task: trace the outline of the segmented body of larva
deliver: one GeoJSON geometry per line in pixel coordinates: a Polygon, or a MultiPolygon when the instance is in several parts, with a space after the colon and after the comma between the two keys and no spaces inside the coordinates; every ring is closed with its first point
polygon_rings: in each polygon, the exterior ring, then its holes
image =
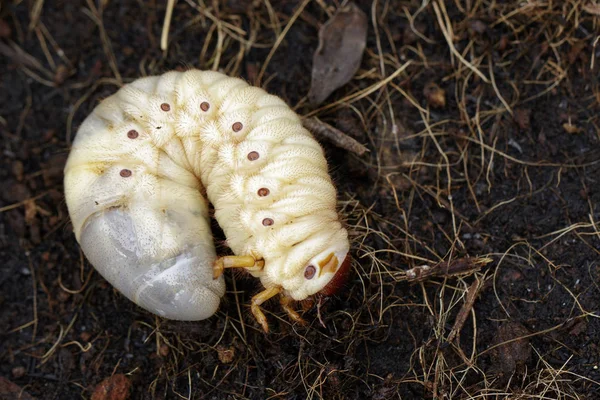
{"type": "Polygon", "coordinates": [[[279,293],[284,308],[294,320],[302,321],[289,305],[289,299],[300,300],[319,292],[331,295],[348,272],[350,262],[348,237],[336,211],[336,191],[327,170],[327,164],[321,147],[303,127],[300,119],[281,99],[243,81],[217,72],[191,70],[138,79],[101,102],[79,128],[65,170],[65,194],[76,237],[88,259],[101,274],[122,293],[143,308],[170,319],[199,320],[213,315],[225,290],[221,273],[224,268],[242,267],[260,279],[265,289],[253,298],[252,311],[265,330],[269,328],[259,305],[279,293]],[[205,196],[214,205],[216,219],[226,236],[228,245],[235,255],[217,258],[209,223],[208,204],[205,196]]]}

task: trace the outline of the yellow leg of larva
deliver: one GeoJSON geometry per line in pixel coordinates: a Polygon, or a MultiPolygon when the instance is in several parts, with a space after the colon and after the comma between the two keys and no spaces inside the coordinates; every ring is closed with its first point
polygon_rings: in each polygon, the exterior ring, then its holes
{"type": "Polygon", "coordinates": [[[261,292],[256,295],[252,298],[251,310],[255,318],[259,323],[265,332],[268,333],[269,329],[266,317],[262,311],[260,307],[261,304],[280,293],[282,289],[279,287],[272,287],[261,292]]]}
{"type": "Polygon", "coordinates": [[[216,259],[213,265],[213,278],[216,279],[221,276],[225,268],[244,268],[250,271],[260,271],[264,266],[264,260],[257,260],[252,256],[225,256],[216,259]]]}
{"type": "Polygon", "coordinates": [[[302,325],[306,325],[307,324],[305,320],[292,308],[291,304],[294,300],[292,298],[284,295],[282,295],[280,299],[280,303],[282,307],[286,312],[291,320],[292,320],[302,325]]]}

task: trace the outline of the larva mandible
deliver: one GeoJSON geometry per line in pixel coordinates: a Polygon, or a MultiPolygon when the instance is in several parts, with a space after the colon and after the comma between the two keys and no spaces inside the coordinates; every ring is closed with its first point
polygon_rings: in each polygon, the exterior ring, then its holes
{"type": "Polygon", "coordinates": [[[79,127],[65,169],[65,195],[76,238],[87,258],[103,277],[128,298],[147,310],[170,319],[201,320],[214,315],[225,290],[222,274],[224,268],[242,267],[260,279],[265,289],[252,298],[251,311],[266,332],[269,326],[259,305],[280,294],[282,306],[293,320],[303,321],[290,305],[290,300],[301,300],[317,293],[330,295],[341,285],[350,267],[348,235],[336,211],[336,190],[328,173],[327,163],[321,146],[302,125],[300,118],[279,98],[236,78],[212,71],[189,70],[142,78],[126,85],[98,105],[79,127]],[[208,200],[214,207],[216,220],[225,233],[227,244],[235,255],[217,258],[209,223],[208,200]]]}

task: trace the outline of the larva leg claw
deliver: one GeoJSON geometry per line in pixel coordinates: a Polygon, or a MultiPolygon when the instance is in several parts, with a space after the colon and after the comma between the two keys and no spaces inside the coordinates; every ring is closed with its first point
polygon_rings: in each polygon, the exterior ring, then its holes
{"type": "Polygon", "coordinates": [[[261,304],[280,293],[282,288],[278,287],[272,287],[261,292],[256,295],[252,298],[251,306],[251,310],[256,320],[258,321],[265,333],[269,333],[269,328],[266,317],[262,311],[260,307],[261,304]]]}
{"type": "Polygon", "coordinates": [[[307,325],[307,322],[292,308],[291,303],[293,302],[293,298],[282,295],[280,299],[280,303],[282,307],[286,312],[291,320],[292,320],[301,325],[307,325]]]}
{"type": "Polygon", "coordinates": [[[221,276],[225,268],[244,268],[250,271],[260,271],[264,266],[264,260],[257,260],[252,256],[225,256],[216,259],[213,265],[213,279],[217,279],[220,275],[221,276]]]}

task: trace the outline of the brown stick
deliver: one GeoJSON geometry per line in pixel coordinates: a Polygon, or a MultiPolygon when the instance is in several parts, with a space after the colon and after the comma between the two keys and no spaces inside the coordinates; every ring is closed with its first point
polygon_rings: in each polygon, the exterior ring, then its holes
{"type": "Polygon", "coordinates": [[[467,293],[465,302],[461,308],[455,320],[455,322],[447,341],[452,342],[462,329],[478,295],[483,285],[483,281],[482,281],[475,277],[475,280],[470,286],[467,293]]]}
{"type": "Polygon", "coordinates": [[[354,139],[338,129],[314,117],[303,119],[303,126],[320,139],[325,139],[336,145],[336,146],[361,156],[370,150],[354,139]]]}
{"type": "Polygon", "coordinates": [[[405,272],[406,274],[407,280],[411,282],[421,282],[433,277],[437,277],[442,276],[446,277],[469,274],[477,271],[484,266],[493,261],[491,258],[479,258],[465,257],[448,261],[444,261],[432,266],[425,265],[415,267],[405,272]]]}

